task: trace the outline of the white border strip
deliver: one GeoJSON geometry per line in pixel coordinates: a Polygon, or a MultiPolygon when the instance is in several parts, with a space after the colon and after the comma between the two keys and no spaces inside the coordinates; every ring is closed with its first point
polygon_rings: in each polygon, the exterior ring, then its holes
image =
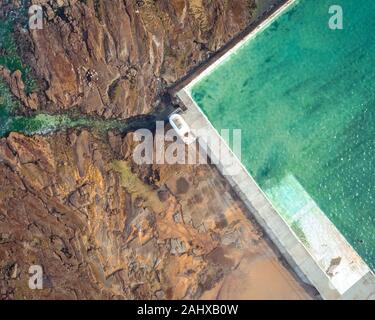
{"type": "MultiPolygon", "coordinates": [[[[343,296],[352,287],[358,283],[360,283],[362,278],[370,277],[370,279],[375,280],[375,276],[372,271],[353,247],[349,243],[333,223],[325,216],[332,228],[334,230],[342,237],[343,243],[347,245],[348,249],[352,251],[354,256],[357,256],[357,260],[359,263],[358,268],[361,269],[361,275],[356,282],[349,285],[345,291],[338,290],[338,288],[334,286],[331,279],[322,268],[319,262],[315,260],[314,256],[297,235],[283,216],[278,211],[274,206],[272,202],[265,193],[252,176],[247,169],[234,153],[223,138],[191,96],[190,92],[183,88],[178,94],[179,98],[182,91],[185,95],[186,94],[192,104],[204,118],[206,122],[219,138],[223,146],[225,146],[230,155],[235,159],[237,166],[238,164],[251,181],[257,187],[259,191],[266,200],[273,211],[277,213],[280,218],[298,243],[303,247],[322,273],[327,283],[340,293],[343,296]]],[[[303,267],[302,270],[307,277],[318,290],[324,298],[329,299],[332,293],[328,293],[320,286],[321,280],[319,284],[306,274],[303,267]]],[[[235,185],[243,192],[236,181],[230,176],[226,176],[227,179],[232,180],[235,185]]],[[[207,142],[207,148],[206,152],[212,156],[214,152],[209,147],[207,142]]],[[[287,252],[291,255],[294,261],[294,257],[284,245],[282,240],[278,239],[287,252]]],[[[223,166],[220,162],[219,166],[223,166]]],[[[270,228],[273,233],[272,227],[270,228]]]]}
{"type": "Polygon", "coordinates": [[[209,66],[201,73],[183,88],[189,92],[189,94],[192,87],[203,78],[209,75],[221,64],[226,60],[230,58],[231,55],[241,47],[246,44],[249,40],[256,37],[259,33],[263,31],[274,21],[288,9],[297,4],[301,0],[289,0],[286,2],[271,15],[267,19],[262,22],[247,35],[232,48],[229,50],[222,56],[209,66]]]}
{"type": "MultiPolygon", "coordinates": [[[[264,21],[222,56],[183,88],[177,95],[182,100],[180,96],[181,93],[186,94],[190,100],[207,122],[209,125],[220,138],[231,154],[237,161],[241,167],[247,174],[247,175],[258,188],[260,192],[265,198],[273,209],[284,222],[290,231],[294,235],[296,239],[305,249],[321,271],[322,271],[329,283],[331,282],[324,270],[322,270],[309,251],[296,235],[289,225],[273,206],[272,202],[268,198],[267,196],[247,170],[242,163],[232,151],[205,114],[203,112],[191,96],[191,88],[198,82],[210,74],[222,63],[226,60],[237,50],[251,39],[256,37],[256,35],[267,28],[272,22],[289,8],[299,2],[299,0],[289,0],[283,5],[268,18],[264,21]]],[[[372,285],[374,282],[375,276],[373,272],[360,257],[360,258],[368,271],[363,277],[363,279],[370,277],[369,278],[372,285]]],[[[355,250],[351,246],[344,237],[343,237],[348,246],[359,256],[355,250]]],[[[336,230],[338,229],[332,224],[336,230]]],[[[341,235],[341,232],[337,232],[341,235]]],[[[354,295],[356,293],[350,293],[354,295]]]]}

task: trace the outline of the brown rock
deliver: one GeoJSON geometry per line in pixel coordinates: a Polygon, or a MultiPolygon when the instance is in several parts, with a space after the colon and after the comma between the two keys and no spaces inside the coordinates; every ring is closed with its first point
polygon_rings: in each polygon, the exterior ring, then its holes
{"type": "MultiPolygon", "coordinates": [[[[208,2],[203,0],[141,1],[62,1],[56,2],[41,0],[39,2],[48,14],[43,30],[33,30],[30,34],[32,56],[28,56],[35,72],[47,84],[46,99],[54,104],[54,109],[68,109],[78,105],[86,113],[104,116],[125,118],[150,112],[160,91],[166,84],[170,84],[185,74],[187,70],[206,58],[208,52],[216,50],[232,36],[246,26],[250,18],[248,0],[220,0],[208,2]]],[[[31,101],[30,107],[35,107],[31,101]]]]}
{"type": "Polygon", "coordinates": [[[26,96],[25,90],[25,86],[22,79],[22,73],[18,70],[12,73],[6,68],[0,65],[0,77],[9,85],[10,89],[14,96],[21,100],[22,103],[28,108],[34,110],[38,109],[39,102],[38,97],[36,93],[32,93],[26,96]]]}

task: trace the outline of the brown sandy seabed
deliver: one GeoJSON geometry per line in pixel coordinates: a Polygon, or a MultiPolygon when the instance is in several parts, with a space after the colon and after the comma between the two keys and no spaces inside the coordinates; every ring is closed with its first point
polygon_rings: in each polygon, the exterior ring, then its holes
{"type": "MultiPolygon", "coordinates": [[[[132,134],[122,135],[112,131],[104,138],[86,130],[71,130],[47,136],[27,137],[14,133],[0,142],[0,299],[280,299],[314,299],[313,291],[298,280],[285,264],[216,169],[211,166],[138,166],[132,163],[132,134]],[[41,264],[44,270],[45,290],[32,291],[27,287],[28,269],[31,264],[41,264]]],[[[22,56],[32,67],[40,89],[30,97],[26,96],[19,72],[5,77],[15,97],[20,100],[24,109],[34,109],[56,112],[78,107],[81,113],[111,118],[124,118],[150,112],[163,86],[173,83],[197,63],[204,60],[209,52],[215,51],[253,19],[254,9],[252,0],[216,1],[193,0],[149,1],[34,1],[42,4],[47,12],[46,32],[23,33],[16,28],[17,40],[22,56]]],[[[1,3],[0,16],[20,1],[14,0],[9,8],[1,3]]],[[[274,1],[259,1],[260,12],[274,1]]]]}

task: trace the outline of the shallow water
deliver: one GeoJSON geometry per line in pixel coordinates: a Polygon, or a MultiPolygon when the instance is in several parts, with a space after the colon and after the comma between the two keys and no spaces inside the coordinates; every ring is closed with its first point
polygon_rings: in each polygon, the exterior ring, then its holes
{"type": "Polygon", "coordinates": [[[109,130],[118,130],[124,133],[141,129],[147,128],[151,130],[155,127],[155,121],[165,121],[171,111],[169,108],[156,108],[154,114],[145,115],[122,120],[123,119],[103,119],[96,117],[85,115],[74,115],[70,112],[61,114],[50,114],[38,112],[28,116],[17,114],[18,103],[11,94],[8,86],[0,80],[0,137],[6,136],[12,132],[22,133],[28,135],[42,135],[72,128],[91,128],[100,133],[104,133],[109,130]]]}
{"type": "MultiPolygon", "coordinates": [[[[270,198],[274,199],[273,205],[279,209],[285,208],[285,203],[281,203],[269,191],[280,185],[288,175],[292,174],[370,266],[375,269],[375,75],[373,67],[375,63],[375,1],[340,0],[344,13],[344,30],[332,30],[328,28],[330,0],[300,0],[298,4],[291,8],[254,39],[248,42],[210,74],[192,87],[192,96],[217,129],[242,129],[242,162],[270,198]]],[[[290,203],[290,211],[295,204],[290,203]]]]}

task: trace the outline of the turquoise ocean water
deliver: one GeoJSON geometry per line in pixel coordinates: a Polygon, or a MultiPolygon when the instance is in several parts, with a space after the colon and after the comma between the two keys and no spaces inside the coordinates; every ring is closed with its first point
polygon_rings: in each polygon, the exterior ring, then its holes
{"type": "MultiPolygon", "coordinates": [[[[244,45],[209,75],[193,86],[191,93],[194,99],[217,129],[242,129],[242,162],[274,203],[274,207],[285,209],[285,201],[279,201],[267,190],[274,190],[292,174],[369,265],[375,270],[375,58],[375,1],[363,0],[339,0],[334,3],[342,6],[344,15],[344,30],[332,30],[328,27],[330,0],[299,0],[297,4],[277,19],[266,29],[244,45]]],[[[291,211],[295,203],[290,203],[291,211]]]]}

